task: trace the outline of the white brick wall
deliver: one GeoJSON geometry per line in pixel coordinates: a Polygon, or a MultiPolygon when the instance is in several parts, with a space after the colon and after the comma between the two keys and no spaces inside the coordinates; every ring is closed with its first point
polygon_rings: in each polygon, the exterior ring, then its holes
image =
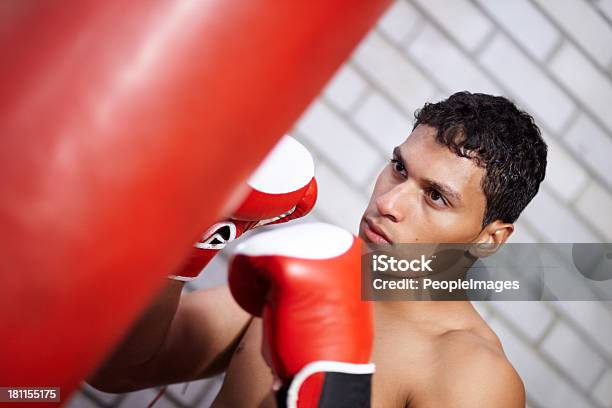
{"type": "Polygon", "coordinates": [[[475,51],[482,43],[493,28],[492,22],[485,17],[479,10],[466,0],[456,0],[451,2],[443,0],[417,0],[416,2],[427,12],[428,16],[438,22],[453,37],[464,47],[471,51],[475,51]]]}
{"type": "Polygon", "coordinates": [[[542,359],[536,347],[528,344],[518,337],[500,320],[494,318],[488,321],[501,340],[506,354],[523,380],[531,404],[544,407],[579,407],[584,408],[593,407],[584,396],[576,391],[570,382],[565,378],[563,374],[554,369],[548,362],[542,359]]]}
{"type": "Polygon", "coordinates": [[[546,177],[543,184],[555,192],[565,205],[571,204],[585,188],[589,178],[587,173],[578,162],[574,160],[566,150],[568,149],[552,137],[544,136],[548,146],[547,166],[546,177]]]}
{"type": "Polygon", "coordinates": [[[513,243],[535,243],[540,241],[534,233],[533,229],[530,226],[524,217],[520,217],[515,224],[515,228],[508,242],[513,243]]]}
{"type": "Polygon", "coordinates": [[[595,2],[597,8],[601,13],[603,17],[608,19],[608,21],[612,21],[612,0],[599,0],[595,2]]]}
{"type": "Polygon", "coordinates": [[[223,379],[221,375],[212,379],[204,379],[185,384],[175,384],[167,386],[166,394],[168,398],[174,399],[187,406],[193,406],[198,405],[203,406],[210,405],[220,389],[223,379]]]}
{"type": "Polygon", "coordinates": [[[565,134],[564,141],[567,146],[577,157],[581,159],[582,164],[596,174],[606,182],[609,189],[612,189],[612,163],[609,152],[612,151],[612,140],[609,133],[607,133],[584,114],[581,114],[567,130],[565,134]]]}
{"type": "Polygon", "coordinates": [[[612,407],[612,370],[607,370],[598,383],[594,390],[593,394],[596,401],[603,406],[608,407],[612,407]]]}
{"type": "Polygon", "coordinates": [[[593,384],[598,375],[604,368],[604,363],[600,356],[589,348],[587,344],[565,323],[558,322],[541,345],[543,351],[550,359],[554,361],[575,381],[586,390],[593,384]]]}
{"type": "Polygon", "coordinates": [[[612,242],[612,197],[610,193],[599,184],[595,182],[591,182],[580,198],[576,203],[576,209],[590,224],[595,229],[601,233],[606,238],[607,242],[612,242]]]}
{"type": "Polygon", "coordinates": [[[561,37],[558,31],[536,7],[528,0],[497,1],[483,0],[477,0],[479,5],[502,27],[535,58],[540,61],[544,61],[561,37]]]}
{"type": "Polygon", "coordinates": [[[205,270],[201,272],[202,276],[202,279],[195,279],[187,284],[190,290],[197,290],[209,288],[225,284],[227,281],[227,275],[226,273],[228,265],[228,258],[226,253],[220,253],[217,257],[216,255],[207,266],[205,270]]]}
{"type": "MultiPolygon", "coordinates": [[[[307,219],[330,221],[356,232],[376,176],[389,157],[392,147],[402,142],[412,129],[412,113],[427,101],[438,100],[457,90],[485,91],[508,96],[533,115],[543,130],[550,149],[547,178],[538,196],[517,223],[511,242],[571,242],[612,240],[612,0],[397,0],[359,47],[348,62],[340,69],[318,99],[295,125],[295,135],[315,153],[320,191],[318,207],[307,219]]],[[[479,302],[476,307],[501,338],[507,354],[526,384],[528,403],[530,408],[587,407],[612,407],[612,305],[593,302],[479,302]]],[[[184,395],[180,384],[172,386],[156,407],[208,406],[219,384],[220,378],[191,384],[184,395]]],[[[88,387],[71,402],[70,407],[121,407],[144,406],[154,397],[156,389],[118,396],[100,393],[88,387]]],[[[200,280],[189,285],[190,290],[222,284],[225,280],[226,257],[218,257],[200,280]]]]}
{"type": "Polygon", "coordinates": [[[314,103],[297,125],[297,129],[307,142],[317,149],[317,151],[338,168],[346,178],[357,184],[366,183],[379,163],[379,157],[371,152],[372,148],[338,115],[333,112],[325,103],[314,103]]]}
{"type": "MultiPolygon", "coordinates": [[[[576,47],[566,41],[561,48],[550,62],[550,69],[554,76],[589,110],[606,126],[608,130],[612,130],[612,104],[609,103],[612,99],[612,84],[609,77],[603,74],[592,65],[579,51],[576,47]]],[[[608,45],[612,50],[612,35],[608,40],[608,45]]]]}
{"type": "Polygon", "coordinates": [[[479,58],[480,62],[485,66],[494,77],[510,91],[512,97],[544,124],[554,132],[560,132],[574,110],[575,106],[571,100],[546,74],[541,67],[532,62],[524,53],[503,35],[497,34],[491,42],[483,51],[479,58]]]}
{"type": "Polygon", "coordinates": [[[435,88],[415,66],[396,49],[391,46],[381,35],[373,31],[359,47],[354,57],[355,62],[376,85],[391,96],[406,112],[411,113],[422,105],[422,101],[427,99],[433,95],[435,88]]]}
{"type": "Polygon", "coordinates": [[[121,397],[120,395],[102,392],[98,391],[89,385],[85,383],[83,385],[83,391],[89,395],[94,395],[94,399],[99,402],[103,404],[110,405],[115,404],[121,397]]]}
{"type": "Polygon", "coordinates": [[[342,112],[347,113],[354,107],[366,91],[368,85],[361,76],[349,65],[344,65],[336,74],[327,87],[324,93],[324,97],[328,100],[342,112]]]}
{"type": "Polygon", "coordinates": [[[377,28],[386,35],[397,45],[401,45],[406,38],[417,28],[419,23],[422,22],[422,18],[418,12],[410,5],[407,2],[402,1],[394,3],[380,21],[377,28]]]}
{"type": "Polygon", "coordinates": [[[612,361],[612,342],[609,340],[612,339],[612,315],[609,308],[606,308],[603,303],[582,301],[574,301],[572,302],[555,302],[551,304],[566,318],[582,330],[581,331],[593,344],[592,348],[605,354],[607,361],[612,361]]]}
{"type": "Polygon", "coordinates": [[[317,164],[316,175],[318,181],[319,193],[319,197],[317,206],[315,210],[315,214],[321,217],[324,221],[333,222],[346,229],[357,234],[360,219],[367,205],[367,198],[355,191],[344,183],[342,179],[336,172],[323,162],[317,164]]]}
{"type": "Polygon", "coordinates": [[[547,242],[598,242],[597,237],[571,210],[550,194],[547,190],[540,188],[539,193],[525,210],[521,216],[527,219],[530,223],[538,228],[540,232],[547,242]]]}
{"type": "Polygon", "coordinates": [[[454,46],[440,31],[430,24],[426,24],[421,31],[411,43],[408,48],[409,54],[413,60],[431,75],[432,75],[448,94],[467,89],[477,92],[500,94],[499,88],[490,80],[484,74],[473,61],[454,46]]]}
{"type": "MultiPolygon", "coordinates": [[[[151,403],[158,393],[158,389],[151,388],[129,393],[126,396],[121,402],[120,406],[125,407],[143,407],[147,406],[151,403]]],[[[170,402],[165,397],[161,397],[154,406],[157,408],[168,408],[176,406],[170,402]]]]}
{"type": "Polygon", "coordinates": [[[589,3],[581,0],[536,0],[536,3],[554,20],[561,26],[564,31],[582,47],[586,52],[592,58],[600,65],[605,68],[612,62],[612,48],[609,43],[612,38],[612,29],[607,21],[605,21],[589,3]]]}
{"type": "Polygon", "coordinates": [[[70,398],[70,399],[66,404],[67,407],[74,408],[98,408],[101,406],[94,400],[88,397],[82,393],[77,393],[70,398]]]}
{"type": "Polygon", "coordinates": [[[412,129],[412,121],[404,115],[389,102],[384,96],[377,92],[372,92],[355,112],[352,119],[358,128],[360,128],[369,139],[380,148],[380,152],[390,159],[392,153],[392,149],[403,142],[412,129]]]}
{"type": "Polygon", "coordinates": [[[553,321],[554,315],[544,303],[515,301],[513,302],[489,302],[490,307],[494,309],[496,313],[504,318],[532,342],[536,342],[542,338],[546,331],[553,321]]]}

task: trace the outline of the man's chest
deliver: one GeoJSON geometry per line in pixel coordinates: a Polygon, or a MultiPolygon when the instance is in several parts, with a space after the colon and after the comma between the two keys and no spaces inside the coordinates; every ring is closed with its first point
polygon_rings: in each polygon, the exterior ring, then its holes
{"type": "Polygon", "coordinates": [[[413,333],[405,336],[396,333],[392,335],[388,334],[376,338],[372,355],[372,360],[376,365],[376,372],[373,377],[372,396],[373,407],[410,407],[410,401],[414,401],[430,383],[430,374],[432,365],[437,364],[435,345],[435,339],[425,335],[413,333]]]}

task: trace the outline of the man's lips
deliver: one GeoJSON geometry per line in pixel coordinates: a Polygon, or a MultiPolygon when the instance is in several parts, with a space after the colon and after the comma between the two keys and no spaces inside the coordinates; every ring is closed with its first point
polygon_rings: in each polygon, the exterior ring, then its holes
{"type": "Polygon", "coordinates": [[[364,234],[368,240],[375,244],[390,244],[390,240],[389,240],[384,232],[370,220],[366,218],[364,221],[364,234]]]}

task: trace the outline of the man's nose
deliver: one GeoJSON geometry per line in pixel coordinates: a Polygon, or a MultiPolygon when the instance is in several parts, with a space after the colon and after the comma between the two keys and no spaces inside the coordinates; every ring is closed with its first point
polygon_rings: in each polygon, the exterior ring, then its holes
{"type": "Polygon", "coordinates": [[[408,193],[408,183],[400,183],[402,184],[397,184],[376,198],[376,204],[378,211],[382,216],[387,218],[394,222],[402,222],[405,216],[405,208],[407,204],[409,194],[408,193]]]}

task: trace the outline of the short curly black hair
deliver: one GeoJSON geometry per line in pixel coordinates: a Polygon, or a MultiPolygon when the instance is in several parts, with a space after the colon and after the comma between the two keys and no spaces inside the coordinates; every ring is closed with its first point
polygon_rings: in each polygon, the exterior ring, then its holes
{"type": "Polygon", "coordinates": [[[485,169],[482,186],[486,199],[486,208],[482,223],[483,227],[496,220],[513,223],[537,193],[540,184],[545,178],[547,159],[547,147],[532,116],[519,109],[509,100],[503,97],[463,91],[454,94],[445,100],[435,103],[426,103],[422,109],[415,112],[415,128],[419,125],[429,125],[437,129],[436,140],[447,147],[458,156],[470,158],[480,167],[485,169]]]}

